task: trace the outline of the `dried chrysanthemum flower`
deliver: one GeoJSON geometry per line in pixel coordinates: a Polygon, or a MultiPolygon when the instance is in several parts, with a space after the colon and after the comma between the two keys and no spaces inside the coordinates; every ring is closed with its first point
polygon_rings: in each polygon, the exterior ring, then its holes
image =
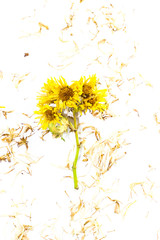
{"type": "Polygon", "coordinates": [[[61,78],[59,82],[60,83],[58,89],[57,87],[57,91],[55,95],[56,97],[56,104],[57,108],[62,109],[60,110],[67,108],[65,107],[77,109],[78,105],[80,101],[81,86],[78,84],[73,83],[69,87],[64,78],[61,78]]]}
{"type": "Polygon", "coordinates": [[[97,110],[101,112],[102,112],[108,108],[108,106],[105,98],[106,96],[106,90],[95,90],[97,91],[93,92],[92,93],[89,97],[85,98],[83,98],[81,106],[82,110],[84,110],[86,112],[87,110],[91,110],[93,112],[97,110]]]}
{"type": "Polygon", "coordinates": [[[52,78],[47,80],[47,83],[45,83],[41,91],[42,91],[42,94],[38,97],[39,101],[39,104],[55,104],[56,107],[61,111],[67,107],[76,109],[80,100],[81,87],[80,84],[76,84],[74,83],[69,86],[66,81],[63,77],[58,78],[60,79],[52,78]]]}
{"type": "Polygon", "coordinates": [[[46,105],[37,105],[39,106],[39,110],[34,112],[34,113],[38,115],[36,118],[39,118],[39,123],[41,124],[41,128],[44,130],[46,130],[47,129],[49,124],[54,123],[54,124],[60,122],[61,113],[58,112],[57,109],[49,105],[45,104],[46,105]]]}
{"type": "Polygon", "coordinates": [[[82,86],[81,102],[80,106],[80,110],[84,111],[85,113],[87,110],[91,110],[93,112],[97,110],[102,112],[108,108],[108,105],[106,101],[107,91],[106,89],[100,90],[99,91],[97,87],[98,81],[96,75],[92,75],[87,79],[84,77],[80,79],[80,82],[82,86]]]}
{"type": "Polygon", "coordinates": [[[96,111],[102,112],[108,108],[106,100],[107,90],[98,90],[97,86],[98,82],[96,75],[93,75],[88,78],[82,77],[79,81],[75,81],[69,86],[66,81],[62,76],[58,79],[54,78],[48,79],[42,88],[41,93],[38,97],[38,101],[37,107],[40,109],[34,113],[38,115],[38,116],[42,129],[48,129],[52,132],[53,136],[62,138],[63,133],[68,131],[68,129],[75,132],[76,144],[76,153],[72,168],[73,172],[74,184],[74,188],[78,190],[78,184],[76,168],[79,155],[80,146],[78,134],[78,124],[79,120],[78,118],[79,114],[85,113],[88,109],[92,113],[96,111]]]}
{"type": "Polygon", "coordinates": [[[96,75],[91,75],[93,76],[89,76],[89,77],[87,80],[85,76],[80,78],[79,82],[82,87],[82,95],[81,93],[82,98],[86,98],[89,97],[97,86],[97,82],[98,84],[97,80],[96,75]]]}

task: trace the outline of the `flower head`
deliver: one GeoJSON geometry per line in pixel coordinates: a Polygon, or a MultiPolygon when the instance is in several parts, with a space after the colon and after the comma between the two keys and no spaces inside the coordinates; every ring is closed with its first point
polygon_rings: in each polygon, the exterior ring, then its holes
{"type": "Polygon", "coordinates": [[[90,75],[88,79],[85,78],[87,77],[81,77],[81,79],[79,81],[82,87],[82,95],[80,95],[84,98],[86,98],[90,96],[96,87],[97,85],[97,80],[96,75],[92,75],[91,77],[90,75]]]}
{"type": "Polygon", "coordinates": [[[81,107],[83,111],[84,109],[85,113],[87,110],[91,110],[93,112],[97,110],[102,112],[108,108],[108,106],[105,98],[106,96],[106,90],[97,90],[94,92],[92,92],[92,94],[86,98],[83,98],[83,101],[81,107]]]}
{"type": "Polygon", "coordinates": [[[107,91],[106,89],[100,90],[99,91],[97,87],[98,81],[96,75],[91,75],[87,80],[85,77],[81,77],[80,82],[82,86],[81,102],[80,106],[80,110],[85,112],[88,110],[94,111],[98,110],[99,111],[103,111],[107,109],[108,105],[107,105],[105,97],[107,96],[107,91]]]}
{"type": "Polygon", "coordinates": [[[67,108],[65,107],[77,109],[78,105],[80,101],[80,98],[81,88],[79,84],[76,84],[74,83],[69,86],[66,82],[65,79],[61,77],[60,82],[60,84],[58,88],[57,87],[56,96],[56,106],[61,110],[67,108]]]}
{"type": "Polygon", "coordinates": [[[46,104],[47,105],[39,105],[39,110],[34,112],[34,113],[38,115],[36,118],[39,118],[39,123],[41,124],[41,128],[45,130],[46,129],[47,129],[49,124],[51,123],[55,123],[60,122],[61,113],[58,112],[57,109],[50,106],[46,104]]]}
{"type": "Polygon", "coordinates": [[[58,110],[59,109],[61,111],[67,107],[76,109],[79,102],[80,101],[79,98],[81,90],[81,86],[74,83],[69,86],[66,81],[63,77],[58,78],[60,79],[52,78],[47,80],[47,83],[45,83],[41,91],[43,93],[38,97],[39,103],[40,104],[55,104],[58,110]]]}

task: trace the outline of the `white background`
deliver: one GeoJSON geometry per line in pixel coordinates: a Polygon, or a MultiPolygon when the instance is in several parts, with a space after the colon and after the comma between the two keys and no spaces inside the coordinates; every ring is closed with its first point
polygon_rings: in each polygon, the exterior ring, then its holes
{"type": "Polygon", "coordinates": [[[13,153],[9,156],[12,162],[0,161],[0,239],[6,240],[25,239],[33,240],[52,239],[68,239],[72,240],[85,239],[160,239],[160,233],[159,218],[160,214],[159,173],[159,145],[160,141],[159,116],[160,109],[159,98],[159,10],[158,1],[105,1],[87,0],[81,1],[32,1],[16,1],[0,1],[0,106],[6,106],[0,113],[0,129],[1,133],[0,156],[5,156],[12,146],[13,153]],[[42,134],[38,127],[32,112],[36,109],[36,99],[37,93],[49,77],[58,77],[62,75],[69,83],[73,80],[77,80],[82,76],[96,73],[103,88],[109,87],[108,100],[109,104],[108,117],[104,120],[88,115],[80,117],[80,135],[83,145],[78,163],[79,190],[74,190],[71,167],[74,158],[75,144],[74,133],[65,135],[65,142],[60,139],[53,139],[50,133],[44,137],[44,141],[40,138],[42,134]],[[3,139],[12,128],[18,132],[22,129],[21,135],[13,140],[9,146],[3,139]],[[28,138],[28,151],[24,145],[18,147],[16,141],[31,134],[28,138]],[[29,124],[33,129],[33,133],[29,129],[25,134],[25,124],[29,124]],[[102,138],[98,142],[95,135],[98,130],[102,138]],[[39,22],[49,27],[48,31],[45,27],[40,30],[39,22]],[[109,161],[113,161],[113,166],[106,172],[109,161]],[[8,113],[6,119],[3,111],[13,111],[8,113]],[[113,25],[117,26],[117,31],[112,30],[113,25]],[[29,57],[24,57],[24,53],[29,53],[29,57]],[[91,126],[85,130],[82,128],[91,126]]]}

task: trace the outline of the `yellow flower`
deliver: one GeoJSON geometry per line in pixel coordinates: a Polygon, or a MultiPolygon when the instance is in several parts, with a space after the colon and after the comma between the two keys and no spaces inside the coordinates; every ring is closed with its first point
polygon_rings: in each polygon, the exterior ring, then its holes
{"type": "Polygon", "coordinates": [[[45,83],[41,90],[42,94],[39,96],[38,97],[39,103],[40,105],[49,104],[55,104],[56,108],[61,110],[61,111],[67,107],[77,109],[78,104],[80,100],[80,95],[82,91],[81,88],[80,84],[78,84],[74,83],[69,86],[66,81],[63,77],[58,78],[60,79],[52,78],[47,80],[47,83],[45,83]]]}
{"type": "Polygon", "coordinates": [[[50,106],[46,104],[47,105],[36,105],[39,106],[39,110],[34,112],[34,113],[38,115],[36,118],[39,118],[39,124],[41,124],[41,128],[45,130],[46,129],[47,129],[49,124],[52,123],[56,123],[60,122],[60,119],[61,115],[57,110],[57,109],[50,106]]]}
{"type": "Polygon", "coordinates": [[[98,90],[97,86],[98,82],[96,75],[93,75],[88,78],[82,76],[79,81],[75,81],[69,86],[66,81],[62,76],[58,79],[54,78],[48,79],[42,88],[41,93],[38,97],[38,102],[37,106],[40,110],[33,112],[38,115],[39,121],[42,129],[49,129],[52,134],[56,137],[60,137],[64,140],[62,136],[65,132],[74,131],[75,135],[76,143],[76,153],[72,168],[73,172],[74,186],[75,189],[78,189],[78,184],[76,168],[79,155],[80,147],[81,146],[79,141],[78,132],[79,114],[85,113],[88,110],[93,114],[95,111],[102,112],[108,108],[108,105],[106,101],[107,91],[106,89],[102,90],[98,90]]]}
{"type": "Polygon", "coordinates": [[[93,76],[89,76],[89,77],[87,80],[85,76],[80,78],[79,82],[82,87],[82,95],[80,95],[84,98],[86,98],[90,96],[94,90],[96,87],[97,89],[97,82],[98,84],[97,80],[96,75],[91,75],[93,76]]]}
{"type": "Polygon", "coordinates": [[[38,116],[42,129],[53,128],[52,132],[60,131],[62,123],[63,125],[62,116],[64,115],[65,111],[70,112],[78,112],[81,114],[90,110],[92,114],[95,111],[100,111],[102,112],[108,108],[107,101],[106,103],[107,89],[102,90],[98,90],[97,86],[98,82],[96,75],[93,75],[88,78],[82,76],[79,81],[75,81],[70,85],[68,85],[65,79],[61,76],[59,79],[53,78],[47,80],[47,83],[45,83],[41,90],[41,92],[38,97],[38,102],[37,107],[39,107],[39,111],[34,111],[38,116]]]}
{"type": "Polygon", "coordinates": [[[98,90],[94,92],[88,97],[83,99],[82,106],[81,104],[81,109],[85,111],[86,112],[88,110],[92,110],[93,112],[97,110],[102,112],[108,108],[108,105],[105,98],[106,96],[106,90],[98,90]]]}
{"type": "Polygon", "coordinates": [[[102,112],[108,108],[108,106],[106,102],[107,91],[106,89],[100,90],[99,91],[97,87],[98,81],[95,74],[86,79],[85,77],[81,77],[80,82],[80,83],[82,86],[81,102],[80,107],[80,111],[88,112],[86,110],[97,111],[95,110],[102,111],[102,112]]]}
{"type": "Polygon", "coordinates": [[[55,96],[55,101],[57,108],[61,110],[67,108],[65,107],[77,109],[78,105],[80,101],[80,95],[82,91],[81,90],[81,86],[75,82],[69,86],[63,77],[62,76],[59,80],[58,84],[59,84],[57,88],[56,87],[55,96]]]}

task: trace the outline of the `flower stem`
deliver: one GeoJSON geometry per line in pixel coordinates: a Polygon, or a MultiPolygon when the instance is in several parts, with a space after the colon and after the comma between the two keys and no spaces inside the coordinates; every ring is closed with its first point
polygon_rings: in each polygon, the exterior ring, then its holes
{"type": "Polygon", "coordinates": [[[77,170],[76,172],[77,168],[77,163],[79,155],[80,145],[79,143],[78,132],[76,118],[76,112],[73,113],[74,117],[74,124],[76,143],[76,153],[72,168],[73,174],[74,184],[74,188],[76,189],[80,188],[78,187],[77,170]]]}

